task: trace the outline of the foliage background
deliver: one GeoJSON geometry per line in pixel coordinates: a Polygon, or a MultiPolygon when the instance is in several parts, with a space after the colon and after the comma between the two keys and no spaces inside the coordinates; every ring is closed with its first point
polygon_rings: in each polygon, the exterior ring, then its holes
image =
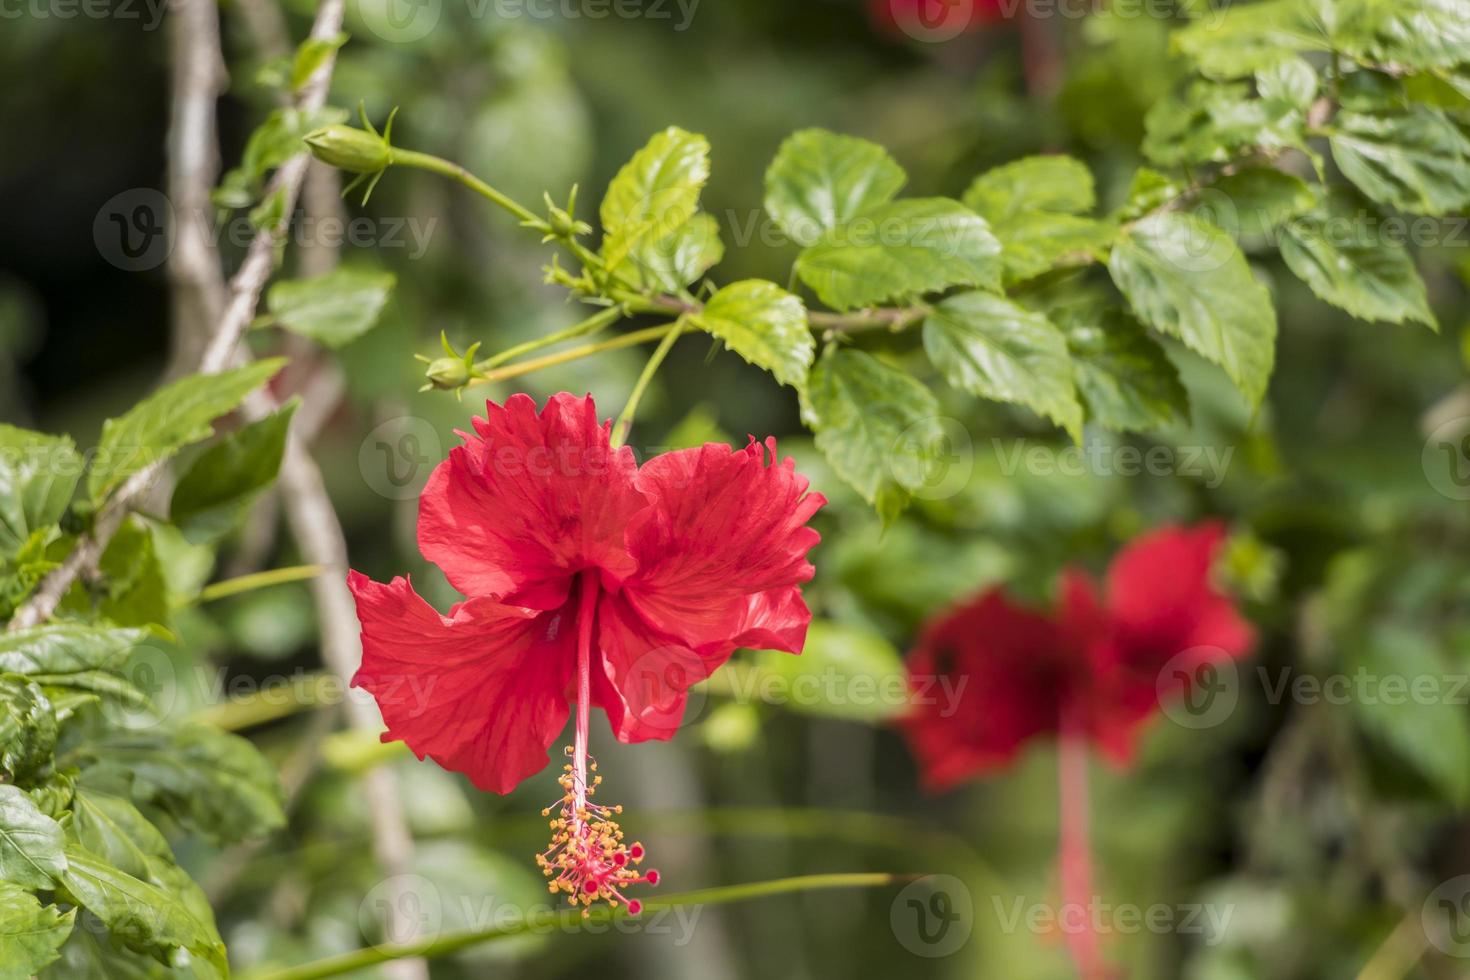
{"type": "MultiPolygon", "coordinates": [[[[1136,977],[1337,977],[1355,975],[1404,921],[1419,921],[1418,897],[1470,865],[1463,806],[1470,797],[1470,708],[1442,703],[1398,712],[1373,704],[1273,703],[1254,672],[1458,674],[1470,671],[1470,582],[1465,501],[1438,491],[1424,448],[1437,423],[1470,414],[1463,353],[1465,232],[1418,255],[1443,330],[1358,322],[1316,300],[1273,258],[1261,265],[1281,312],[1278,364],[1266,405],[1254,416],[1221,376],[1177,347],[1170,349],[1194,396],[1194,424],[1145,439],[1090,432],[1087,439],[1232,452],[1224,479],[1005,472],[1014,439],[1062,450],[1065,437],[1023,412],[949,392],[944,407],[968,438],[957,492],[922,501],[888,530],[830,474],[799,425],[795,396],[732,354],[682,342],[645,401],[633,442],[644,450],[748,433],[774,434],[834,503],[822,516],[813,607],[878,647],[866,669],[881,673],[927,614],[982,586],[1007,580],[1038,599],[1066,561],[1099,568],[1122,541],[1155,523],[1221,514],[1242,534],[1232,564],[1264,636],[1236,710],[1222,726],[1195,732],[1159,719],[1133,771],[1094,770],[1100,890],[1109,902],[1231,909],[1225,935],[1140,932],[1110,939],[1108,951],[1136,977]]],[[[781,275],[795,252],[740,233],[758,222],[764,167],[792,129],[817,125],[884,143],[912,175],[908,193],[958,195],[982,169],[1028,153],[1070,151],[1093,166],[1105,206],[1125,197],[1148,109],[1179,75],[1162,18],[1041,18],[1026,29],[1057,47],[1060,88],[1050,91],[1016,24],[994,24],[946,44],[921,44],[877,28],[860,2],[705,1],[682,32],[673,20],[500,17],[446,1],[438,28],[412,44],[381,39],[353,3],[332,102],[364,101],[375,120],[399,104],[398,141],[461,162],[524,201],[579,181],[592,202],[628,155],[667,124],[707,134],[716,154],[705,206],[727,230],[723,279],[781,275]]],[[[935,799],[921,794],[905,747],[889,728],[815,704],[802,711],[712,696],[671,745],[617,746],[594,723],[594,751],[667,881],[680,888],[828,870],[944,871],[964,878],[974,899],[974,937],[957,955],[928,961],[904,948],[890,922],[892,892],[789,897],[704,911],[684,944],[665,936],[554,936],[477,949],[434,962],[434,976],[827,976],[1070,976],[1059,938],[1004,926],[1013,902],[1054,903],[1055,763],[1049,748],[1033,749],[1013,772],[935,799]],[[883,815],[836,819],[811,807],[883,815]]],[[[29,13],[0,30],[0,399],[0,420],[95,441],[100,425],[155,385],[170,356],[168,281],[162,269],[129,272],[110,263],[94,238],[94,218],[114,194],[160,184],[167,117],[167,33],[121,17],[63,19],[29,13]]],[[[322,748],[282,830],[249,855],[191,842],[179,857],[211,895],[236,969],[297,963],[371,942],[376,872],[354,783],[365,765],[394,766],[417,839],[417,869],[442,901],[446,929],[487,901],[541,901],[531,857],[544,834],[536,813],[556,792],[543,776],[502,800],[406,755],[324,732],[310,706],[262,721],[206,687],[220,677],[260,683],[321,669],[309,593],[295,584],[212,604],[182,617],[156,692],[172,713],[238,725],[278,764],[305,742],[322,748]]],[[[315,443],[357,567],[379,579],[408,569],[441,605],[454,596],[413,547],[414,501],[383,487],[379,425],[406,416],[439,444],[389,448],[403,466],[441,457],[474,407],[442,393],[413,394],[438,334],[499,349],[574,321],[523,232],[456,187],[427,174],[394,172],[363,209],[381,237],[393,221],[417,221],[427,247],[348,246],[344,259],[394,270],[400,283],[381,326],[341,352],[347,394],[315,443]]],[[[230,88],[219,108],[228,167],[269,105],[236,5],[223,6],[230,88]]],[[[621,406],[643,361],[635,349],[551,369],[487,394],[591,390],[609,415],[621,406]]],[[[254,557],[238,537],[222,546],[217,573],[293,563],[289,538],[267,530],[254,557]]],[[[1430,952],[1411,975],[1459,976],[1460,961],[1430,952]]],[[[300,38],[311,9],[290,0],[288,22],[300,38]]]]}

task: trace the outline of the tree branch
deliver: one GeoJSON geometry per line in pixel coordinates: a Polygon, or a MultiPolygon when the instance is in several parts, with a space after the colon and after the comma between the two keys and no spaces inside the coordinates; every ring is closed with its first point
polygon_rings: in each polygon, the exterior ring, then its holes
{"type": "MultiPolygon", "coordinates": [[[[237,347],[253,317],[262,291],[274,267],[275,250],[293,211],[311,156],[303,151],[280,166],[267,188],[267,194],[281,193],[285,203],[277,225],[256,233],[242,265],[230,282],[215,328],[200,357],[197,369],[202,374],[218,374],[232,362],[237,347]]],[[[16,611],[8,627],[12,631],[37,625],[48,619],[73,583],[82,575],[94,573],[103,551],[131,509],[149,492],[166,470],[167,460],[152,463],[131,476],[99,509],[91,532],[83,536],[61,565],[42,581],[33,596],[16,611]]],[[[335,59],[330,55],[298,94],[297,105],[305,110],[318,109],[324,104],[335,59]]],[[[342,28],[344,0],[322,0],[310,36],[324,40],[335,38],[342,28]]],[[[194,16],[191,2],[174,9],[179,18],[194,16]]]]}

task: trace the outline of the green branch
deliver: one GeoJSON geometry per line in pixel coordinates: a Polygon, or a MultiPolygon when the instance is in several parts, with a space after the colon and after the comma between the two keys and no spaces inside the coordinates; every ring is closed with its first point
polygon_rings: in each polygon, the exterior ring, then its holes
{"type": "MultiPolygon", "coordinates": [[[[380,946],[329,957],[304,965],[248,974],[244,980],[309,980],[337,976],[401,958],[416,957],[434,958],[480,944],[546,930],[574,934],[589,926],[629,918],[624,907],[614,910],[604,906],[592,909],[585,918],[580,910],[567,908],[540,915],[535,914],[509,926],[456,931],[402,946],[380,946]]],[[[918,875],[873,872],[809,875],[693,891],[644,899],[644,914],[680,906],[726,904],[801,892],[837,889],[882,887],[914,880],[918,875]]]]}

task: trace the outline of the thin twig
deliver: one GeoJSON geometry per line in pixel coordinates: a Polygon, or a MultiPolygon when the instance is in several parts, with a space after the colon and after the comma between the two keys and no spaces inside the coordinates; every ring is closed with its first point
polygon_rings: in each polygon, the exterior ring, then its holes
{"type": "MultiPolygon", "coordinates": [[[[256,233],[242,265],[230,282],[216,327],[199,360],[198,373],[218,374],[231,364],[237,347],[253,317],[263,288],[274,267],[276,246],[293,211],[310,157],[305,151],[289,159],[277,171],[267,189],[267,195],[281,194],[284,205],[277,225],[256,233]]],[[[94,574],[101,554],[132,508],[147,494],[167,469],[167,459],[146,466],[128,478],[100,508],[90,533],[82,537],[60,566],[42,581],[33,595],[16,612],[9,625],[10,631],[35,626],[48,619],[73,583],[84,574],[94,574]]],[[[318,109],[324,104],[335,59],[329,55],[297,96],[297,106],[307,110],[318,109]]],[[[327,41],[341,32],[345,0],[322,0],[310,36],[327,41]]]]}

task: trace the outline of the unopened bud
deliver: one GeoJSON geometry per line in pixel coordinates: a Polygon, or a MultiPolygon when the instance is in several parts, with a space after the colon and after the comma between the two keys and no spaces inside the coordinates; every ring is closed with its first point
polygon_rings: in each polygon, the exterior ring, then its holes
{"type": "Polygon", "coordinates": [[[362,174],[373,174],[382,171],[392,163],[391,147],[383,136],[342,124],[333,124],[313,131],[304,137],[314,156],[323,162],[348,172],[362,174]]]}
{"type": "Polygon", "coordinates": [[[465,386],[471,378],[471,368],[462,357],[443,357],[430,362],[425,375],[434,387],[445,390],[456,390],[465,386]]]}

